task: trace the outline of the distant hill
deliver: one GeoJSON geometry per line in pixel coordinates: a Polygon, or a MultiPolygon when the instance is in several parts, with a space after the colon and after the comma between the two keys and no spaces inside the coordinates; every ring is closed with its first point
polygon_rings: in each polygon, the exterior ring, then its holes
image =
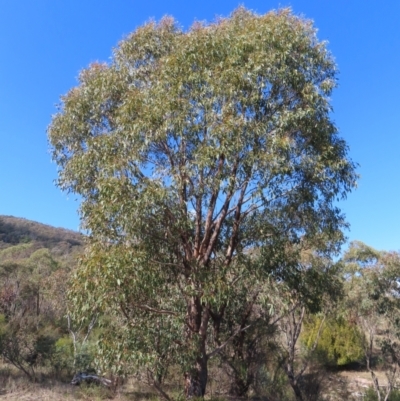
{"type": "Polygon", "coordinates": [[[0,215],[0,250],[23,243],[34,243],[36,248],[48,248],[54,254],[59,255],[72,252],[77,249],[83,246],[84,236],[80,233],[62,228],[58,228],[33,221],[17,217],[0,215]]]}

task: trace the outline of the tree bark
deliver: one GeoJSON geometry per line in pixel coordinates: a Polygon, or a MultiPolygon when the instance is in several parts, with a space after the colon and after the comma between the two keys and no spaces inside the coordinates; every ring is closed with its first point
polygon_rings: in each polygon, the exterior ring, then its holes
{"type": "Polygon", "coordinates": [[[208,375],[208,359],[206,351],[206,345],[207,331],[210,314],[208,308],[203,305],[198,297],[192,297],[188,305],[187,324],[188,328],[187,337],[187,341],[192,343],[197,355],[194,362],[194,366],[184,374],[185,382],[185,394],[187,399],[190,399],[194,397],[204,397],[206,390],[208,375]]]}
{"type": "Polygon", "coordinates": [[[304,401],[301,391],[296,379],[289,379],[290,384],[293,390],[295,395],[296,401],[304,401]]]}
{"type": "Polygon", "coordinates": [[[197,359],[194,369],[189,372],[185,373],[185,394],[187,399],[190,399],[194,397],[204,397],[206,390],[207,383],[208,379],[208,372],[207,359],[205,355],[197,359]]]}

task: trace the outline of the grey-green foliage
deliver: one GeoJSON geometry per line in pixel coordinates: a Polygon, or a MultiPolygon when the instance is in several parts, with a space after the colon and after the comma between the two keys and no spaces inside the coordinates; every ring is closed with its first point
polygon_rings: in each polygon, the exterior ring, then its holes
{"type": "Polygon", "coordinates": [[[70,296],[83,314],[93,310],[104,311],[110,318],[110,337],[105,329],[100,351],[104,365],[126,370],[130,366],[146,366],[156,384],[169,364],[178,364],[186,377],[186,395],[204,395],[208,356],[216,346],[210,327],[224,317],[224,306],[230,303],[242,286],[242,279],[250,274],[252,285],[261,285],[270,272],[295,270],[295,260],[284,260],[285,250],[302,239],[325,238],[316,248],[325,252],[335,250],[343,238],[336,233],[346,224],[334,202],[353,188],[356,177],[353,164],[347,155],[347,148],[330,117],[329,95],[336,84],[336,67],[324,43],[318,41],[312,23],[283,10],[260,16],[240,7],[229,17],[210,24],[197,23],[184,33],[171,17],[145,24],[119,43],[109,64],[93,64],[79,75],[79,85],[63,96],[59,111],[53,118],[48,130],[53,157],[59,166],[59,187],[81,194],[82,226],[90,232],[90,240],[70,296]]]}

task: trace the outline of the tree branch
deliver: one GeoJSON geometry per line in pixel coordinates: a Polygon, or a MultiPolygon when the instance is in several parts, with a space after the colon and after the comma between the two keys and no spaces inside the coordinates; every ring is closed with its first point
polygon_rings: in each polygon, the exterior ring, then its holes
{"type": "Polygon", "coordinates": [[[256,323],[254,322],[244,327],[239,329],[223,343],[218,347],[211,352],[206,355],[207,359],[211,358],[213,356],[219,352],[221,350],[236,336],[242,332],[246,330],[256,323]]]}
{"type": "MultiPolygon", "coordinates": [[[[200,246],[199,255],[200,257],[203,253],[203,250],[208,247],[210,240],[212,232],[211,228],[212,224],[213,216],[219,192],[219,185],[214,188],[211,196],[208,210],[206,218],[204,232],[204,236],[200,246]]],[[[224,154],[221,154],[218,161],[218,170],[216,174],[217,178],[219,176],[222,170],[225,160],[224,154]]]]}

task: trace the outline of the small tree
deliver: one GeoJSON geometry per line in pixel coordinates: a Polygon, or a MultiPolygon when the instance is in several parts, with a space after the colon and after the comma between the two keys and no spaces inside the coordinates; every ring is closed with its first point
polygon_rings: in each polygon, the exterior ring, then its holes
{"type": "MultiPolygon", "coordinates": [[[[211,325],[224,319],[226,307],[235,298],[247,273],[261,281],[278,268],[271,263],[285,254],[285,249],[303,238],[312,238],[323,233],[328,241],[340,243],[333,235],[346,224],[334,202],[353,188],[355,181],[354,164],[347,158],[347,148],[330,118],[329,96],[336,83],[336,67],[324,44],[318,41],[312,24],[284,10],[260,16],[239,7],[230,17],[208,25],[197,23],[184,33],[170,17],[143,25],[118,45],[110,65],[95,63],[81,73],[79,85],[63,97],[60,111],[54,116],[48,131],[54,159],[59,165],[59,184],[62,189],[81,194],[82,226],[90,233],[87,247],[70,296],[81,311],[96,310],[115,315],[117,324],[111,338],[103,337],[101,355],[104,365],[126,370],[130,366],[144,367],[156,377],[170,362],[180,366],[185,382],[185,396],[205,396],[208,360],[220,347],[211,333],[211,325]],[[259,258],[254,260],[253,249],[259,249],[259,258]]],[[[237,328],[232,335],[239,335],[244,329],[237,328]]]]}
{"type": "Polygon", "coordinates": [[[257,373],[267,360],[270,343],[276,331],[276,321],[280,318],[276,314],[274,308],[275,298],[278,294],[273,278],[256,283],[245,268],[243,273],[247,273],[246,279],[242,278],[240,288],[236,285],[234,290],[235,296],[230,297],[230,301],[224,305],[223,319],[214,319],[212,324],[215,341],[219,348],[217,348],[220,365],[229,378],[229,395],[242,397],[246,396],[256,381],[257,373]]]}
{"type": "MultiPolygon", "coordinates": [[[[303,252],[296,260],[297,269],[288,276],[286,271],[283,276],[287,278],[276,284],[280,292],[278,311],[280,310],[281,317],[277,321],[281,335],[279,351],[283,368],[296,399],[300,401],[311,399],[310,389],[304,387],[305,375],[310,367],[310,363],[313,358],[313,354],[319,343],[326,315],[332,310],[341,292],[342,288],[337,265],[331,259],[316,252],[312,249],[307,249],[307,244],[302,245],[303,252]],[[318,313],[321,317],[307,348],[302,350],[299,343],[304,324],[309,316],[318,313]]],[[[320,385],[314,376],[313,380],[314,391],[318,390],[320,385]]]]}

